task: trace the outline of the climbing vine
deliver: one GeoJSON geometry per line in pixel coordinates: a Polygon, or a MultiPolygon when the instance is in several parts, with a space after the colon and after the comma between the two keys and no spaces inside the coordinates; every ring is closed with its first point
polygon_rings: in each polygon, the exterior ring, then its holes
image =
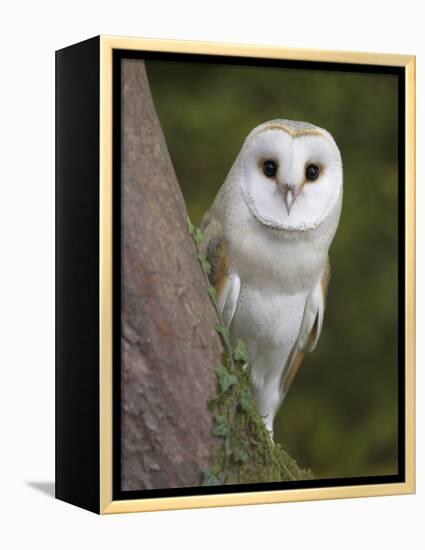
{"type": "Polygon", "coordinates": [[[206,281],[207,291],[216,313],[218,321],[215,328],[221,339],[223,350],[220,363],[216,369],[217,382],[215,394],[207,405],[213,416],[211,432],[220,442],[214,450],[213,463],[209,468],[203,470],[203,485],[220,485],[224,484],[309,479],[313,476],[310,471],[301,469],[280,445],[274,445],[259,413],[252,394],[252,387],[250,375],[244,367],[248,360],[248,354],[245,342],[239,338],[232,344],[229,331],[224,322],[217,301],[216,289],[211,285],[209,278],[211,267],[207,259],[198,249],[204,238],[202,231],[188,220],[188,230],[196,245],[198,259],[206,281]]]}

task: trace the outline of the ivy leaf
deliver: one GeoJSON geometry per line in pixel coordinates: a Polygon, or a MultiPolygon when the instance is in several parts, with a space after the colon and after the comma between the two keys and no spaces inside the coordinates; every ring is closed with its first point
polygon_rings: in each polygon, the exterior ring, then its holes
{"type": "Polygon", "coordinates": [[[197,243],[200,243],[204,238],[204,236],[202,232],[199,228],[195,228],[193,235],[194,238],[197,243]]]}
{"type": "Polygon", "coordinates": [[[220,324],[216,326],[216,330],[219,335],[221,336],[223,341],[226,346],[226,347],[230,347],[230,337],[229,330],[224,325],[220,324]]]}
{"type": "Polygon", "coordinates": [[[224,365],[220,365],[216,370],[216,372],[221,390],[223,393],[227,391],[230,386],[237,384],[237,379],[235,375],[231,374],[228,370],[224,365]]]}
{"type": "Polygon", "coordinates": [[[199,261],[201,264],[202,268],[206,274],[209,274],[211,271],[211,266],[204,256],[202,254],[198,254],[197,257],[199,261]]]}
{"type": "Polygon", "coordinates": [[[248,460],[248,455],[245,446],[241,444],[238,444],[233,450],[233,457],[235,462],[240,463],[244,463],[248,460]]]}
{"type": "Polygon", "coordinates": [[[202,486],[206,486],[219,485],[221,484],[220,480],[213,471],[212,469],[208,468],[202,470],[203,479],[202,482],[202,486]]]}
{"type": "Polygon", "coordinates": [[[253,399],[250,390],[246,389],[243,389],[239,397],[239,398],[238,402],[243,411],[247,413],[252,413],[254,409],[253,408],[253,399]]]}
{"type": "Polygon", "coordinates": [[[215,289],[213,286],[209,286],[208,289],[208,293],[212,301],[216,306],[217,304],[217,294],[215,289]]]}
{"type": "Polygon", "coordinates": [[[213,436],[220,437],[225,437],[229,432],[229,426],[228,426],[226,418],[222,415],[215,415],[211,433],[213,436]]]}
{"type": "Polygon", "coordinates": [[[190,235],[194,235],[196,230],[195,226],[191,221],[189,217],[187,217],[187,221],[188,229],[190,235]]]}
{"type": "Polygon", "coordinates": [[[246,363],[247,362],[249,357],[245,342],[241,339],[237,339],[236,341],[236,345],[234,351],[234,358],[236,361],[240,361],[244,363],[246,363]]]}

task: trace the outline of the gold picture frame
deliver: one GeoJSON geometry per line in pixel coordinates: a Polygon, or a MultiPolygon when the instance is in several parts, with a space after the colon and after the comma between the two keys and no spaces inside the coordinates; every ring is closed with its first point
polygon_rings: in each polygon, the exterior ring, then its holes
{"type": "MultiPolygon", "coordinates": [[[[312,50],[277,47],[105,36],[100,36],[98,40],[99,66],[99,225],[99,268],[98,273],[99,287],[98,367],[99,387],[99,507],[97,511],[102,514],[254,504],[391,495],[414,493],[415,489],[415,57],[408,55],[312,50]],[[112,413],[113,389],[113,354],[112,350],[113,330],[112,305],[113,271],[112,262],[113,240],[112,228],[113,212],[113,50],[119,50],[257,58],[313,62],[388,66],[402,68],[405,78],[405,304],[405,481],[397,483],[388,483],[289,489],[186,496],[117,500],[113,500],[113,417],[112,413]]],[[[71,497],[58,494],[64,500],[72,501],[71,497]]]]}

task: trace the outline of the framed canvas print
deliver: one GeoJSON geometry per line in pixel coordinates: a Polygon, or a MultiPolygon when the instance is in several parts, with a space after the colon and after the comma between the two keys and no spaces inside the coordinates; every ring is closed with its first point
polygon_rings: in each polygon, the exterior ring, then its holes
{"type": "Polygon", "coordinates": [[[106,513],[412,493],[415,487],[414,360],[414,279],[415,61],[413,56],[319,51],[99,36],[56,52],[56,497],[98,513],[106,513]]]}

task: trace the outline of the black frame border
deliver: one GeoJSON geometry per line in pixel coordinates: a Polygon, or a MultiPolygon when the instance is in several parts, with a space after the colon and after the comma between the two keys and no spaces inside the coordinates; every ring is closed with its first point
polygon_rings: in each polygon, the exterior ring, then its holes
{"type": "Polygon", "coordinates": [[[99,206],[100,119],[99,108],[100,84],[100,37],[95,37],[57,51],[55,55],[55,197],[55,315],[56,319],[55,334],[55,497],[94,512],[99,513],[100,468],[99,441],[100,432],[99,397],[99,206]]]}
{"type": "Polygon", "coordinates": [[[291,60],[202,54],[186,54],[166,52],[156,52],[137,50],[113,49],[113,91],[112,96],[113,116],[113,343],[113,431],[112,436],[113,468],[112,491],[114,501],[185,496],[196,496],[216,494],[245,493],[252,492],[351,486],[376,485],[406,482],[406,421],[405,382],[406,368],[405,357],[406,347],[405,334],[406,282],[405,275],[406,253],[405,241],[406,233],[406,150],[406,95],[405,91],[406,79],[406,71],[404,67],[334,62],[310,61],[295,61],[291,60]],[[121,325],[121,129],[121,59],[155,60],[269,67],[291,69],[304,69],[343,72],[390,74],[398,77],[398,220],[398,412],[398,473],[391,475],[318,479],[311,480],[244,484],[207,487],[202,486],[131,491],[121,491],[121,345],[120,341],[121,325]]]}

